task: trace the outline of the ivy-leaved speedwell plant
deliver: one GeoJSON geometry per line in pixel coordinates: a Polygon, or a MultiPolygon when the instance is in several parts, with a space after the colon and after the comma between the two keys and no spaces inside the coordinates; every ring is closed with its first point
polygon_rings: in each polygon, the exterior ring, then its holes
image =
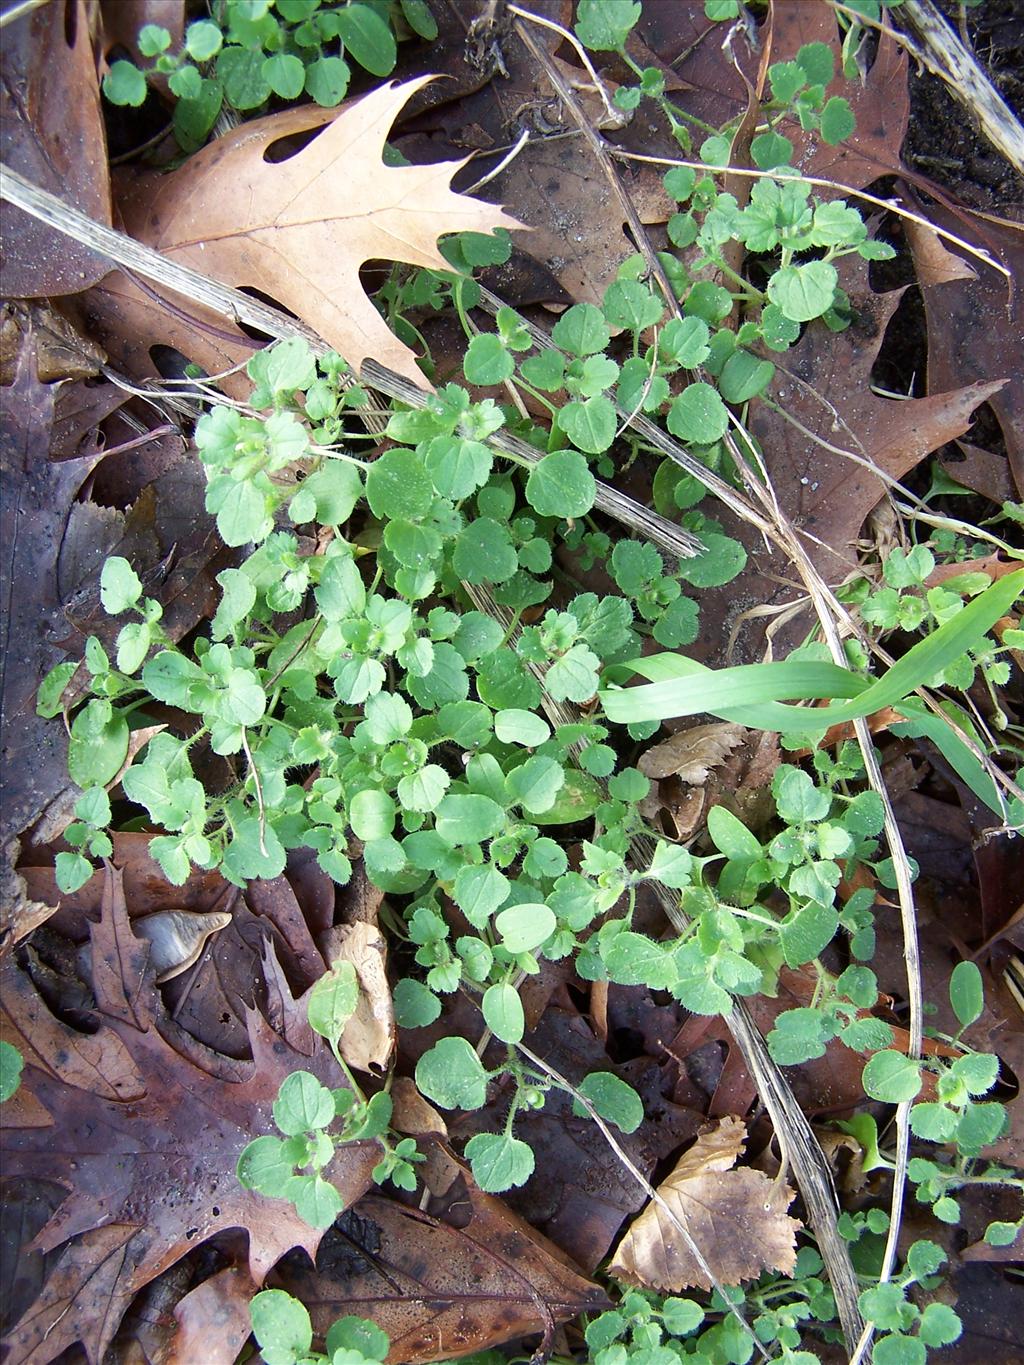
{"type": "MultiPolygon", "coordinates": [[[[415,1069],[420,1091],[443,1109],[481,1110],[498,1081],[508,1102],[499,1131],[475,1135],[464,1151],[481,1188],[501,1193],[530,1179],[535,1157],[515,1125],[560,1087],[521,1051],[527,1024],[519,987],[547,961],[571,957],[580,978],[668,992],[693,1013],[726,1013],[735,996],[774,993],[780,969],[807,968],[817,984],[808,1005],[780,1013],[767,1043],[781,1066],[821,1057],[832,1042],[871,1056],[864,1086],[881,1103],[914,1099],[926,1079],[937,1097],[913,1106],[913,1132],[938,1149],[911,1167],[921,1199],[948,1220],[963,1185],[1007,1176],[978,1155],[1003,1129],[992,1061],[972,1051],[920,1067],[895,1049],[873,971],[875,887],[894,883],[881,838],[885,815],[855,747],[822,748],[818,714],[790,706],[746,723],[787,730],[789,747],[813,750],[809,764],[778,767],[771,828],[753,831],[722,805],[711,809],[704,857],[660,837],[641,867],[630,854],[650,784],[630,760],[659,723],[620,682],[650,639],[663,650],[682,651],[698,637],[701,589],[728,584],[745,566],[745,552],[716,519],[702,481],[659,456],[626,420],[642,411],[722,479],[737,480],[725,437],[772,385],[777,361],[808,326],[846,327],[852,308],[839,282],[843,256],[875,261],[893,254],[848,203],[820,199],[791,166],[787,119],[835,143],[854,131],[848,100],[825,94],[835,75],[832,51],[816,42],[768,70],[769,93],[751,153],[758,177],[745,204],[718,189],[735,128],[699,129],[646,70],[615,96],[624,111],[651,98],[694,163],[668,168],[664,186],[676,205],[660,262],[680,309],[672,317],[640,254],[624,261],[600,303],[569,307],[545,339],[505,306],[485,332],[471,314],[482,297],[467,268],[507,258],[507,237],[449,241],[450,272],[395,270],[377,297],[391,324],[414,341],[424,312],[451,308],[467,332],[461,383],[446,383],[419,409],[392,403],[381,454],[359,416],[367,398],[340,358],[289,340],[256,353],[247,369],[254,388],[246,403],[213,405],[195,429],[211,514],[238,561],[219,575],[220,600],[208,632],[181,644],[164,633],[161,608],[125,559],[108,559],[101,578],[102,605],[120,627],[86,645],[87,693],[69,707],[71,775],[84,789],[56,868],[62,890],[76,889],[111,850],[112,782],[158,831],[150,849],[172,883],[211,867],[236,884],[281,873],[291,848],[313,848],[322,869],[343,886],[358,854],[371,881],[388,895],[405,972],[393,986],[397,1023],[410,1029],[435,1023],[457,990],[476,1002],[496,1046],[483,1057],[464,1037],[442,1037],[415,1069]],[[624,537],[594,511],[596,477],[612,479],[637,460],[650,470],[654,505],[701,538],[703,554],[673,560],[641,536],[624,537]],[[691,927],[659,941],[633,924],[636,896],[647,879],[672,890],[691,927]],[[155,701],[175,718],[125,765],[132,736],[155,701]],[[518,464],[489,444],[499,430],[526,440],[536,457],[518,464]],[[605,573],[601,596],[573,581],[566,563],[605,573]],[[223,760],[217,791],[198,780],[206,750],[223,760]],[[478,397],[481,387],[503,386],[516,403],[478,397]],[[497,613],[472,605],[467,589],[483,589],[497,613]]],[[[377,1179],[415,1188],[415,1144],[390,1136],[390,1094],[330,1088],[302,1071],[285,1082],[274,1110],[280,1137],[261,1137],[241,1154],[239,1178],[270,1197],[289,1199],[315,1226],[328,1226],[341,1206],[325,1170],[339,1143],[378,1142],[377,1179]]],[[[900,702],[922,681],[961,689],[978,672],[997,688],[1007,660],[971,612],[989,589],[976,580],[926,590],[929,549],[920,545],[847,592],[875,632],[916,629],[932,642],[965,610],[959,648],[897,690],[900,702]]],[[[218,52],[185,52],[226,86],[234,62],[253,78],[250,109],[277,93],[270,74],[310,72],[335,40],[360,62],[358,42],[324,27],[369,6],[260,0],[222,15],[218,52]]],[[[635,1295],[587,1331],[600,1365],[652,1351],[726,1359],[747,1347],[725,1305],[635,1295]]],[[[797,1359],[802,1324],[835,1316],[813,1247],[803,1248],[798,1287],[765,1282],[748,1292],[762,1335],[797,1359]]],[[[903,1275],[861,1306],[884,1333],[875,1360],[911,1359],[954,1329],[907,1297],[927,1272],[909,1261],[903,1275]]],[[[857,698],[872,686],[867,653],[851,645],[848,670],[834,669],[812,643],[791,663],[831,671],[818,691],[775,691],[757,670],[747,699],[767,707],[798,696],[857,698]]],[[[588,1075],[572,1094],[625,1134],[643,1122],[643,1102],[617,1074],[588,1075]]],[[[576,33],[592,50],[624,52],[640,4],[582,1],[576,33]]],[[[352,974],[336,967],[313,993],[310,1020],[335,1050],[354,1000],[352,974]]],[[[69,661],[42,684],[39,710],[55,717],[78,665],[69,661]]],[[[195,78],[151,36],[182,110],[195,78]]],[[[885,1229],[850,1218],[849,1238],[866,1246],[885,1229]]],[[[756,468],[761,452],[740,430],[735,439],[756,468]]],[[[885,1163],[876,1133],[855,1135],[885,1163]]],[[[933,723],[911,710],[907,733],[933,723]]]]}

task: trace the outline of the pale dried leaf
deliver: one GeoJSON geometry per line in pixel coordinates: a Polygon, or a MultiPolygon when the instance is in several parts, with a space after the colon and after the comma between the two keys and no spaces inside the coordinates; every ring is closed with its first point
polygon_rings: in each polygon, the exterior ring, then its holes
{"type": "Polygon", "coordinates": [[[410,349],[397,340],[363,290],[358,271],[370,259],[394,260],[426,268],[451,269],[437,248],[437,239],[447,233],[522,226],[497,206],[452,192],[449,183],[462,162],[396,167],[382,164],[383,148],[401,107],[431,78],[424,77],[402,84],[386,83],[362,99],[351,102],[300,151],[280,162],[265,159],[271,145],[323,122],[323,110],[300,108],[245,124],[201,150],[174,173],[145,183],[124,212],[132,234],[172,258],[231,286],[257,288],[309,324],[357,370],[368,356],[422,387],[429,387],[410,349]]]}
{"type": "Polygon", "coordinates": [[[619,1278],[644,1287],[673,1292],[692,1287],[713,1288],[685,1242],[674,1220],[682,1222],[720,1284],[731,1285],[755,1278],[769,1267],[790,1274],[796,1262],[795,1238],[801,1224],[786,1213],[795,1192],[782,1182],[775,1182],[751,1167],[733,1169],[746,1137],[744,1124],[734,1118],[726,1118],[710,1133],[700,1136],[657,1190],[675,1218],[653,1201],[634,1222],[621,1242],[608,1270],[619,1278]]]}
{"type": "Polygon", "coordinates": [[[335,965],[340,961],[349,961],[354,965],[360,985],[360,996],[356,1010],[341,1036],[340,1051],[349,1066],[362,1071],[386,1068],[394,1048],[396,1032],[391,994],[386,971],[386,942],[376,925],[362,922],[336,926],[325,935],[321,946],[326,960],[335,965]]]}
{"type": "Polygon", "coordinates": [[[718,722],[699,725],[677,733],[650,748],[640,757],[637,766],[648,778],[661,779],[675,774],[685,783],[696,786],[705,782],[711,769],[722,763],[735,748],[743,742],[747,732],[743,726],[731,723],[718,722]]]}
{"type": "Polygon", "coordinates": [[[928,287],[958,280],[977,280],[978,273],[963,259],[947,249],[936,232],[930,228],[913,220],[904,220],[904,230],[910,244],[916,273],[921,287],[928,287]]]}

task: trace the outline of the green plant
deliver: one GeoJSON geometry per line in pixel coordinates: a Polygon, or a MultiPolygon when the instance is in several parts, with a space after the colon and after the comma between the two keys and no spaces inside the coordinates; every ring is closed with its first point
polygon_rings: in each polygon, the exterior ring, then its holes
{"type": "Polygon", "coordinates": [[[4,1040],[0,1040],[0,1103],[4,1102],[11,1098],[18,1090],[24,1063],[21,1053],[11,1044],[4,1040]]]}
{"type": "MultiPolygon", "coordinates": [[[[892,256],[849,203],[821,199],[792,166],[791,121],[834,145],[855,131],[850,102],[824,93],[835,77],[832,51],[816,42],[768,70],[769,90],[751,146],[754,181],[747,203],[719,189],[739,123],[707,129],[667,98],[658,71],[638,69],[624,45],[642,10],[633,0],[580,0],[575,34],[592,51],[617,53],[639,80],[616,91],[620,110],[652,100],[687,153],[699,131],[698,158],[667,169],[670,247],[655,258],[674,299],[658,292],[642,254],[624,260],[600,303],[568,307],[546,337],[510,308],[497,306],[490,332],[471,313],[485,299],[470,270],[508,259],[508,234],[449,240],[450,272],[393,269],[376,300],[399,335],[422,343],[421,314],[450,309],[465,331],[462,383],[446,383],[420,407],[391,403],[384,452],[373,458],[367,396],[339,356],[287,340],[256,353],[246,368],[254,389],[245,403],[217,403],[198,420],[195,442],[208,477],[207,507],[238,562],[218,575],[221,597],[207,634],[175,643],[130,564],[115,556],[102,569],[102,607],[124,624],[85,646],[86,689],[68,702],[70,775],[85,788],[56,865],[61,890],[74,891],[110,851],[111,783],[159,830],[150,850],[172,883],[211,867],[236,884],[281,873],[290,849],[313,848],[323,871],[344,886],[356,840],[368,879],[391,899],[388,926],[406,971],[393,985],[396,1022],[407,1030],[435,1023],[456,991],[474,1001],[498,1053],[449,1035],[425,1052],[415,1070],[420,1091],[443,1109],[482,1110],[496,1081],[508,1101],[500,1131],[474,1135],[464,1150],[480,1187],[497,1193],[524,1184],[535,1164],[516,1122],[560,1089],[627,1134],[643,1121],[641,1098],[611,1071],[566,1088],[524,1052],[523,979],[570,955],[580,978],[668,992],[695,1014],[729,1013],[736,997],[776,993],[780,970],[801,968],[813,985],[807,1004],[779,1013],[767,1046],[783,1067],[822,1056],[833,1041],[866,1055],[865,1089],[878,1103],[911,1104],[913,1136],[941,1150],[910,1162],[919,1200],[948,1222],[957,1219],[956,1189],[991,1180],[1018,1190],[1022,1182],[979,1155],[1003,1130],[994,1059],[947,1040],[958,1055],[915,1061],[896,1048],[872,968],[876,890],[897,880],[881,838],[887,814],[857,745],[823,746],[826,727],[896,707],[897,733],[928,736],[974,792],[1006,821],[1016,819],[966,707],[941,693],[931,710],[914,691],[984,684],[994,702],[1019,638],[989,635],[1024,588],[1022,570],[994,582],[974,571],[927,588],[938,555],[964,560],[962,538],[939,531],[848,584],[842,596],[862,627],[841,668],[816,640],[776,664],[711,671],[681,653],[643,654],[645,640],[677,652],[698,638],[701,590],[728,584],[745,568],[745,552],[707,505],[708,484],[740,485],[739,460],[763,474],[760,451],[744,425],[750,403],[768,399],[777,364],[808,325],[843,330],[853,317],[836,262],[892,256]],[[707,713],[781,735],[810,758],[777,767],[768,824],[751,829],[723,805],[712,806],[698,853],[662,838],[637,857],[650,783],[631,759],[662,718],[707,713]],[[656,508],[702,540],[695,559],[671,560],[636,528],[619,540],[595,512],[597,480],[645,463],[656,508]],[[657,941],[633,922],[639,888],[655,880],[674,897],[683,931],[657,941]],[[630,423],[640,413],[687,447],[687,473],[630,423]],[[174,718],[126,764],[132,734],[155,701],[174,718]],[[211,792],[195,776],[205,748],[225,760],[226,784],[211,792]],[[910,632],[915,642],[873,676],[871,652],[910,632]],[[575,568],[604,573],[602,596],[573,579],[575,568]],[[529,455],[495,452],[497,434],[525,441],[529,455]],[[509,403],[473,393],[501,385],[509,403]]],[[[338,41],[372,72],[383,62],[384,5],[250,0],[188,30],[184,56],[170,57],[160,34],[146,37],[194,146],[210,129],[187,102],[297,96],[329,46],[338,41]],[[344,29],[359,21],[380,40],[369,61],[344,29]],[[238,99],[232,64],[253,79],[238,99]],[[285,92],[267,73],[292,72],[285,92]]],[[[366,1097],[344,1063],[339,1039],[358,997],[354,971],[342,963],[317,983],[308,1011],[350,1083],[334,1091],[303,1071],[283,1084],[273,1112],[282,1137],[260,1137],[240,1154],[239,1179],[326,1228],[341,1208],[325,1170],[340,1143],[376,1141],[382,1153],[374,1177],[413,1191],[418,1157],[412,1139],[393,1139],[388,1089],[366,1097]]],[[[801,1334],[839,1335],[818,1250],[802,1246],[793,1280],[772,1277],[704,1302],[632,1292],[585,1329],[594,1365],[748,1360],[753,1345],[729,1308],[745,1304],[758,1339],[794,1365],[813,1362],[801,1334]]],[[[918,1242],[897,1277],[881,1279],[887,1216],[877,1209],[841,1222],[857,1254],[878,1365],[917,1360],[960,1330],[953,1314],[915,1306],[910,1290],[931,1287],[940,1263],[918,1242]]],[[[294,1301],[264,1293],[254,1301],[254,1326],[268,1365],[313,1359],[308,1317],[294,1301]]],[[[981,1013],[976,969],[961,963],[951,982],[952,1006],[965,1028],[981,1013]]],[[[869,1166],[894,1166],[869,1115],[848,1122],[869,1166]]],[[[39,712],[57,717],[77,666],[69,661],[42,682],[39,712]]],[[[328,1338],[328,1350],[377,1361],[388,1343],[328,1338]]],[[[850,19],[843,56],[853,63],[864,27],[850,19]]],[[[709,18],[736,18],[735,0],[706,0],[709,18]]],[[[989,1228],[994,1245],[1013,1239],[1016,1223],[989,1228]]]]}
{"type": "Polygon", "coordinates": [[[396,37],[410,32],[428,40],[437,36],[437,27],[424,0],[348,0],[343,5],[330,0],[213,0],[210,18],[189,23],[181,49],[171,53],[172,34],[160,25],[146,24],[138,35],[138,51],[153,64],[144,70],[124,58],[114,61],[102,84],[105,96],[114,105],[140,106],[146,99],[149,79],[163,76],[176,100],[173,125],[176,138],[184,151],[194,151],[206,141],[223,107],[243,113],[263,109],[271,99],[294,100],[306,95],[321,106],[332,107],[344,100],[351,76],[350,60],[377,77],[390,74],[396,62],[396,37]]]}
{"type": "Polygon", "coordinates": [[[309,1315],[304,1305],[283,1290],[264,1290],[253,1297],[250,1309],[253,1331],[265,1365],[378,1365],[387,1355],[390,1343],[387,1335],[373,1321],[352,1315],[339,1318],[326,1332],[324,1353],[313,1350],[313,1331],[309,1315]]]}
{"type": "Polygon", "coordinates": [[[307,1071],[295,1071],[282,1084],[273,1106],[274,1120],[283,1137],[262,1136],[249,1143],[240,1155],[237,1174],[242,1184],[271,1198],[284,1198],[293,1204],[300,1217],[315,1228],[329,1228],[344,1207],[336,1186],[320,1174],[333,1158],[337,1145],[362,1141],[376,1141],[384,1153],[372,1172],[375,1182],[392,1181],[397,1187],[412,1190],[417,1186],[413,1163],[422,1160],[411,1137],[392,1141],[389,1135],[393,1104],[386,1089],[367,1098],[346,1063],[340,1049],[340,1038],[359,1001],[359,984],[353,964],[342,961],[316,981],[308,1000],[308,1020],[314,1031],[327,1040],[349,1084],[332,1090],[307,1071]]]}

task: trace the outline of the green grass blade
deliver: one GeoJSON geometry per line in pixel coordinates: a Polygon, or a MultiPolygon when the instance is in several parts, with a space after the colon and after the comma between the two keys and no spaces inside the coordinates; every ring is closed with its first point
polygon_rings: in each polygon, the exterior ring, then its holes
{"type": "Polygon", "coordinates": [[[706,713],[756,728],[800,732],[861,718],[900,702],[917,687],[927,683],[984,636],[989,629],[1024,594],[1024,569],[1004,576],[914,647],[874,683],[836,665],[799,661],[712,670],[678,656],[662,655],[632,661],[625,667],[643,676],[658,678],[647,685],[623,690],[605,689],[598,695],[609,719],[620,724],[706,713]],[[852,699],[811,710],[781,703],[787,700],[831,699],[838,696],[852,699]]]}
{"type": "MultiPolygon", "coordinates": [[[[943,755],[957,774],[974,795],[1003,820],[1007,818],[1006,805],[995,782],[967,745],[962,741],[945,719],[931,711],[917,698],[907,698],[896,709],[907,718],[907,723],[890,725],[890,730],[897,735],[928,738],[943,755]]],[[[967,716],[957,717],[959,725],[968,731],[972,728],[967,716]]]]}

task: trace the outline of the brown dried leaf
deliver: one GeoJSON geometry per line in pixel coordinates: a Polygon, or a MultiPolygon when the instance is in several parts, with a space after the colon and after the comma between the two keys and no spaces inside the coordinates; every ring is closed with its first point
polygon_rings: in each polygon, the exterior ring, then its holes
{"type": "Polygon", "coordinates": [[[301,107],[248,123],[210,144],[170,175],[145,179],[124,209],[127,229],[148,245],[228,285],[256,288],[306,321],[357,370],[367,356],[426,388],[413,352],[397,340],[367,296],[359,280],[359,268],[370,259],[396,260],[427,268],[451,269],[435,245],[444,233],[521,226],[499,207],[452,192],[448,185],[460,163],[394,167],[382,164],[383,148],[397,114],[429,77],[399,85],[390,83],[347,105],[301,150],[281,162],[266,159],[272,144],[323,123],[324,111],[301,107]]]}
{"type": "MultiPolygon", "coordinates": [[[[112,222],[106,145],[96,65],[89,29],[89,7],[84,0],[68,0],[66,4],[51,3],[22,16],[3,32],[0,92],[0,139],[4,163],[37,185],[57,195],[73,207],[108,225],[112,222]]],[[[4,294],[9,297],[42,297],[78,293],[108,272],[109,261],[8,204],[4,206],[4,294]]]]}
{"type": "Polygon", "coordinates": [[[919,283],[922,289],[958,280],[976,280],[979,274],[968,262],[946,248],[938,234],[930,228],[909,218],[903,223],[904,232],[910,244],[919,283]]]}
{"type": "MultiPolygon", "coordinates": [[[[58,1054],[39,1068],[31,1058],[23,1083],[53,1117],[62,1141],[55,1151],[52,1128],[21,1128],[3,1132],[4,1174],[13,1178],[45,1178],[62,1184],[69,1193],[34,1242],[45,1253],[74,1238],[60,1264],[69,1266],[67,1277],[56,1273],[12,1332],[9,1365],[30,1360],[43,1365],[70,1343],[81,1339],[91,1362],[101,1358],[131,1297],[194,1247],[228,1228],[248,1230],[250,1275],[257,1284],[286,1251],[297,1246],[314,1255],[321,1236],[300,1219],[292,1206],[243,1189],[234,1174],[239,1153],[250,1139],[273,1131],[271,1107],[282,1080],[293,1071],[304,1068],[334,1087],[344,1081],[328,1049],[315,1039],[311,1056],[298,1051],[254,1010],[247,1012],[252,1062],[234,1064],[238,1080],[215,1076],[172,1047],[159,1032],[151,1006],[153,993],[132,940],[119,879],[109,869],[102,921],[93,931],[94,987],[102,1035],[114,1035],[136,1068],[144,1089],[125,1102],[97,1077],[92,1088],[75,1088],[65,1078],[66,1061],[58,1054]],[[102,1236],[113,1225],[123,1231],[116,1262],[102,1236]]],[[[350,1205],[369,1188],[378,1148],[365,1142],[336,1155],[325,1171],[350,1205]]],[[[37,998],[31,1036],[35,1038],[47,1011],[37,998]]],[[[18,1000],[34,992],[22,983],[18,1000]]]]}
{"type": "Polygon", "coordinates": [[[744,726],[730,723],[708,723],[681,731],[647,750],[639,759],[637,766],[648,778],[661,779],[676,774],[683,783],[696,786],[706,781],[710,770],[720,764],[745,739],[747,732],[744,726]]]}
{"type": "Polygon", "coordinates": [[[189,1292],[179,1301],[173,1313],[178,1327],[160,1365],[192,1365],[201,1360],[204,1365],[233,1365],[251,1333],[250,1301],[257,1287],[245,1267],[231,1266],[218,1272],[189,1292]]]}
{"type": "Polygon", "coordinates": [[[341,1313],[371,1317],[390,1337],[389,1365],[447,1360],[541,1331],[549,1341],[555,1324],[608,1306],[602,1289],[582,1277],[559,1251],[503,1205],[468,1182],[453,1189],[449,1205],[457,1226],[378,1195],[367,1195],[324,1236],[314,1272],[298,1258],[289,1258],[274,1272],[273,1281],[301,1299],[310,1311],[316,1333],[322,1334],[341,1313]]]}
{"type": "Polygon", "coordinates": [[[377,925],[361,922],[333,927],[321,940],[324,958],[333,966],[341,961],[351,962],[356,969],[360,990],[358,1005],[340,1038],[340,1050],[346,1062],[355,1069],[365,1071],[385,1069],[395,1046],[396,1031],[391,993],[386,971],[387,945],[377,925]]]}
{"type": "MultiPolygon", "coordinates": [[[[690,1234],[719,1282],[729,1286],[759,1276],[766,1268],[791,1273],[796,1261],[795,1238],[801,1224],[786,1213],[795,1191],[749,1167],[733,1169],[745,1141],[745,1125],[735,1118],[724,1118],[713,1131],[698,1138],[657,1191],[690,1234]]],[[[696,1286],[709,1291],[713,1287],[684,1241],[676,1225],[658,1205],[652,1202],[631,1226],[617,1250],[608,1270],[617,1277],[641,1286],[668,1292],[696,1286]]]]}

